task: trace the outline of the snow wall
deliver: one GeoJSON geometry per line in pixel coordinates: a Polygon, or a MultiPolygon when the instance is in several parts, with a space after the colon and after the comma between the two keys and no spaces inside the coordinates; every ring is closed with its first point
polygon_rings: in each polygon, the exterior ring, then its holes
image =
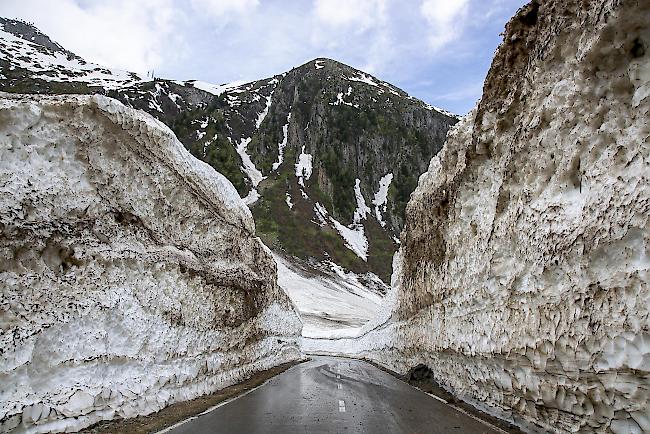
{"type": "Polygon", "coordinates": [[[77,430],[99,421],[149,414],[175,402],[191,399],[238,382],[257,371],[299,358],[300,321],[287,297],[277,286],[275,261],[255,235],[253,219],[230,182],[207,165],[193,158],[168,128],[150,116],[102,96],[23,96],[0,94],[0,431],[31,432],[77,430]]]}

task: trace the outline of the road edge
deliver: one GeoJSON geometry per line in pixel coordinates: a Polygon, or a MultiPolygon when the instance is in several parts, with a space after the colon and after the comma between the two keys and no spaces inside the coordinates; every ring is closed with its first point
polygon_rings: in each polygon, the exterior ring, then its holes
{"type": "Polygon", "coordinates": [[[244,381],[227,387],[211,394],[202,396],[191,400],[174,403],[157,412],[144,416],[137,416],[132,418],[103,421],[84,429],[79,433],[90,434],[105,434],[119,432],[127,432],[131,434],[143,434],[154,433],[161,434],[246,395],[261,387],[277,376],[293,367],[311,360],[308,356],[301,359],[285,363],[266,370],[257,372],[244,381]]]}

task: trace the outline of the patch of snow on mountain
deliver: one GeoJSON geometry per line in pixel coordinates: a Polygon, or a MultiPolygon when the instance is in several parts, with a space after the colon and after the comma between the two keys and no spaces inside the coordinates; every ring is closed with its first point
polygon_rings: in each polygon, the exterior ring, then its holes
{"type": "Polygon", "coordinates": [[[291,117],[291,113],[289,113],[287,119],[287,123],[282,127],[283,133],[283,140],[278,145],[278,161],[272,164],[272,170],[277,170],[283,161],[284,155],[284,150],[287,144],[288,136],[288,130],[289,124],[291,117]]]}
{"type": "Polygon", "coordinates": [[[205,141],[203,144],[202,154],[204,158],[205,157],[207,153],[207,150],[210,144],[211,144],[216,140],[217,140],[218,135],[216,133],[213,138],[205,141]]]}
{"type": "MultiPolygon", "coordinates": [[[[367,260],[368,241],[365,234],[363,225],[356,222],[347,227],[331,216],[323,205],[317,202],[314,207],[315,214],[319,221],[320,222],[315,222],[321,226],[328,225],[329,222],[337,231],[342,238],[346,246],[358,256],[365,261],[367,260]]],[[[363,204],[367,209],[366,213],[370,211],[363,200],[363,196],[361,197],[363,204]]]]}
{"type": "Polygon", "coordinates": [[[247,146],[251,141],[251,137],[242,139],[236,149],[242,160],[243,165],[243,169],[251,181],[255,188],[264,178],[262,174],[255,166],[250,157],[247,153],[247,146]]]}
{"type": "MultiPolygon", "coordinates": [[[[233,107],[237,107],[241,106],[241,101],[237,96],[231,95],[227,95],[227,102],[229,106],[233,107]]],[[[258,95],[254,95],[257,96],[259,100],[259,96],[258,95]]]]}
{"type": "Polygon", "coordinates": [[[315,63],[315,68],[316,70],[324,68],[324,64],[323,66],[320,62],[322,61],[316,60],[315,63]]]}
{"type": "Polygon", "coordinates": [[[289,193],[286,193],[285,201],[289,209],[292,209],[294,205],[292,202],[291,197],[289,193]]]}
{"type": "Polygon", "coordinates": [[[247,195],[247,196],[242,199],[243,200],[245,204],[249,206],[253,204],[261,197],[257,189],[253,188],[252,188],[247,195]]]}
{"type": "Polygon", "coordinates": [[[225,92],[239,87],[248,82],[244,81],[234,81],[234,82],[217,85],[197,80],[189,80],[183,84],[191,84],[196,88],[210,93],[214,95],[218,96],[225,92]]]}
{"type": "Polygon", "coordinates": [[[315,214],[319,221],[315,223],[322,227],[327,225],[327,222],[329,218],[329,215],[327,211],[323,205],[318,202],[314,205],[314,210],[315,214]]]}
{"type": "Polygon", "coordinates": [[[273,252],[278,269],[278,284],[289,296],[300,313],[303,321],[303,336],[313,338],[349,337],[358,335],[361,328],[378,314],[382,299],[382,295],[388,288],[373,274],[360,276],[345,270],[336,264],[329,262],[312,269],[297,261],[292,261],[273,252]]]}
{"type": "Polygon", "coordinates": [[[256,121],[256,128],[259,129],[262,123],[266,117],[267,115],[272,102],[272,98],[273,92],[271,92],[271,94],[267,97],[266,98],[266,103],[265,107],[262,112],[258,115],[258,117],[256,121]]]}
{"type": "Polygon", "coordinates": [[[457,119],[461,119],[463,117],[461,116],[453,113],[446,110],[429,104],[425,104],[426,109],[439,112],[447,116],[452,117],[457,119]]]}
{"type": "Polygon", "coordinates": [[[351,250],[358,256],[365,261],[367,261],[368,241],[365,235],[363,225],[359,224],[354,224],[349,227],[342,224],[332,217],[330,215],[330,219],[336,229],[344,240],[347,247],[351,250]]]}
{"type": "MultiPolygon", "coordinates": [[[[347,105],[355,108],[359,108],[359,105],[348,102],[343,99],[343,95],[345,95],[341,92],[340,91],[337,95],[337,100],[333,102],[330,102],[329,105],[337,106],[340,105],[347,105]]],[[[351,87],[349,87],[347,95],[349,96],[351,91],[351,87]]]]}
{"type": "Polygon", "coordinates": [[[161,113],[163,113],[163,110],[159,103],[156,100],[154,96],[154,99],[150,99],[148,103],[149,108],[150,108],[157,111],[161,113]]]}
{"type": "Polygon", "coordinates": [[[312,173],[312,155],[305,153],[305,145],[302,145],[301,153],[298,158],[298,161],[295,166],[295,174],[298,179],[298,183],[304,188],[304,179],[308,180],[312,173]]]}
{"type": "Polygon", "coordinates": [[[378,85],[371,77],[363,73],[360,73],[358,77],[347,77],[348,80],[351,81],[361,82],[372,86],[377,87],[378,85]]]}
{"type": "Polygon", "coordinates": [[[168,98],[175,104],[178,106],[178,101],[179,99],[182,100],[182,97],[174,92],[168,91],[167,94],[168,98]]]}
{"type": "Polygon", "coordinates": [[[388,190],[393,178],[393,173],[389,173],[380,179],[379,186],[379,190],[375,194],[374,198],[372,202],[375,207],[375,215],[378,221],[383,228],[386,223],[382,218],[382,213],[386,212],[387,204],[387,200],[388,190]]]}
{"type": "Polygon", "coordinates": [[[360,188],[360,179],[356,177],[354,189],[357,204],[357,208],[354,213],[354,222],[358,223],[362,220],[366,219],[367,214],[371,212],[371,209],[367,206],[364,198],[360,188]]]}

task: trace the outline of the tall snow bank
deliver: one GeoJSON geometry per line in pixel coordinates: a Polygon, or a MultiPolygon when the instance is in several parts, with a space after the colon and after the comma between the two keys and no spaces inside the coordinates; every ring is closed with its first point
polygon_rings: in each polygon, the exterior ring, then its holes
{"type": "Polygon", "coordinates": [[[0,431],[33,432],[77,430],[101,420],[149,414],[173,403],[215,391],[244,379],[251,373],[301,357],[296,341],[302,326],[287,296],[277,287],[275,261],[254,234],[253,219],[231,184],[213,169],[190,156],[168,128],[150,116],[102,96],[29,97],[0,94],[0,307],[0,431]]]}
{"type": "Polygon", "coordinates": [[[420,363],[430,366],[438,382],[461,397],[500,416],[514,420],[531,431],[636,433],[650,431],[650,181],[649,112],[650,106],[650,2],[606,1],[551,0],[527,5],[510,21],[485,83],[481,103],[449,135],[445,146],[422,177],[408,205],[400,272],[395,283],[396,301],[392,319],[355,340],[318,342],[320,349],[364,356],[402,372],[420,363]]]}

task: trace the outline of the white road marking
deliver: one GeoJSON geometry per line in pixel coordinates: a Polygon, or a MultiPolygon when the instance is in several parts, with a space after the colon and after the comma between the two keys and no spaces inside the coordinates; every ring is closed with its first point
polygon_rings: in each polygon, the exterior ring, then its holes
{"type": "Polygon", "coordinates": [[[448,401],[435,395],[431,393],[425,392],[428,395],[443,403],[448,404],[448,401]]]}
{"type": "Polygon", "coordinates": [[[337,379],[340,379],[340,375],[338,373],[337,375],[337,379]]]}
{"type": "Polygon", "coordinates": [[[337,384],[337,387],[339,390],[342,389],[342,385],[340,384],[341,383],[337,384]]]}
{"type": "Polygon", "coordinates": [[[339,400],[339,412],[346,412],[345,403],[343,400],[339,400]]]}

